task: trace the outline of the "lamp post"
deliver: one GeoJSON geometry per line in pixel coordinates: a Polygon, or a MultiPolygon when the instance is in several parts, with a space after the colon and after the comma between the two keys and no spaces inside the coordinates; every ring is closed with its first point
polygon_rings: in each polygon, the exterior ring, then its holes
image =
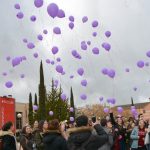
{"type": "Polygon", "coordinates": [[[17,117],[19,120],[19,129],[21,132],[21,121],[22,115],[23,114],[19,113],[18,112],[17,117]]]}

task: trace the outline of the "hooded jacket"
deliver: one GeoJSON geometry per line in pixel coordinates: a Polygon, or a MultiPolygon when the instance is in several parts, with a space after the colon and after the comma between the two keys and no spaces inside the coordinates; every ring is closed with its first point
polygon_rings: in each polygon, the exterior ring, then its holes
{"type": "MultiPolygon", "coordinates": [[[[98,131],[96,132],[102,133],[104,134],[96,135],[92,135],[92,130],[94,130],[90,127],[76,127],[78,128],[73,128],[68,130],[69,137],[68,140],[68,146],[69,150],[79,150],[83,149],[82,145],[86,143],[86,145],[84,147],[85,150],[97,150],[102,146],[108,141],[108,137],[106,133],[102,131],[104,131],[105,130],[98,131]]],[[[96,128],[95,128],[96,130],[98,129],[96,128]]]]}
{"type": "Polygon", "coordinates": [[[44,134],[43,139],[44,146],[44,150],[68,150],[66,141],[62,136],[60,132],[56,130],[57,131],[49,131],[49,132],[44,134]]]}

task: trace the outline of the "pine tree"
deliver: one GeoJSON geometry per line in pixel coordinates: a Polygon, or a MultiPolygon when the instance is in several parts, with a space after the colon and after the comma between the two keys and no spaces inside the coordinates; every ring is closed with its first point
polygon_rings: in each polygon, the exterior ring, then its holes
{"type": "Polygon", "coordinates": [[[75,118],[75,112],[74,99],[72,87],[71,86],[70,97],[70,108],[71,106],[74,110],[74,112],[70,112],[70,116],[75,118]]]}
{"type": "Polygon", "coordinates": [[[32,125],[33,123],[33,111],[32,98],[32,94],[30,92],[29,97],[29,112],[28,116],[29,120],[29,124],[32,125]]]}
{"type": "Polygon", "coordinates": [[[48,114],[47,119],[49,120],[58,118],[56,119],[59,119],[61,121],[68,119],[68,100],[64,101],[61,98],[62,91],[61,86],[60,86],[59,90],[56,86],[55,88],[54,82],[52,79],[52,83],[51,90],[48,94],[46,105],[47,114],[50,112],[48,111],[53,111],[54,115],[53,116],[49,116],[48,114]]]}
{"type": "Polygon", "coordinates": [[[45,120],[46,118],[46,110],[45,106],[47,105],[45,105],[46,99],[46,89],[44,83],[44,78],[43,67],[42,62],[41,60],[40,69],[40,77],[39,92],[39,104],[38,115],[38,119],[41,120],[45,120]]]}

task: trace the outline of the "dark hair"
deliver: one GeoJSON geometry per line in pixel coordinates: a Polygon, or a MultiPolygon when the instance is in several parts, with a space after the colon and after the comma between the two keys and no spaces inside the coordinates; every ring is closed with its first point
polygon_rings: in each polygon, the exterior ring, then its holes
{"type": "Polygon", "coordinates": [[[49,130],[58,130],[59,128],[59,123],[58,119],[53,119],[55,120],[51,120],[49,124],[49,130]]]}
{"type": "Polygon", "coordinates": [[[2,128],[3,131],[8,131],[13,125],[14,124],[10,121],[6,123],[5,123],[2,128]]]}
{"type": "Polygon", "coordinates": [[[88,125],[88,117],[84,115],[82,115],[77,118],[76,119],[76,123],[77,127],[86,126],[88,125]]]}
{"type": "Polygon", "coordinates": [[[141,112],[138,116],[139,119],[143,114],[141,112]]]}
{"type": "Polygon", "coordinates": [[[104,119],[101,119],[100,123],[102,127],[105,127],[107,124],[107,120],[103,118],[104,119]]]}
{"type": "Polygon", "coordinates": [[[22,134],[26,134],[26,128],[28,127],[32,127],[29,125],[27,125],[23,127],[22,130],[22,134]]]}
{"type": "Polygon", "coordinates": [[[38,125],[39,130],[42,132],[43,132],[43,128],[44,122],[47,120],[41,120],[38,125]]]}

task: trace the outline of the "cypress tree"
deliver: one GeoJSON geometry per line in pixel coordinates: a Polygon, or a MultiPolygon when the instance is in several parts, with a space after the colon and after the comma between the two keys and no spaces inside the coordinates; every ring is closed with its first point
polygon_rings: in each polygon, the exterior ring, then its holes
{"type": "Polygon", "coordinates": [[[29,112],[28,116],[29,120],[29,124],[32,125],[33,123],[33,112],[32,99],[32,94],[30,92],[29,97],[29,112]]]}
{"type": "Polygon", "coordinates": [[[45,105],[46,107],[45,103],[46,99],[46,89],[44,84],[44,80],[43,65],[41,60],[40,69],[40,77],[39,92],[39,103],[38,116],[39,120],[45,120],[46,118],[46,110],[45,105]]]}
{"type": "Polygon", "coordinates": [[[131,106],[134,106],[133,98],[131,96],[131,106]]]}
{"type": "Polygon", "coordinates": [[[35,92],[35,96],[34,105],[37,105],[38,106],[37,98],[37,94],[35,92]]]}
{"type": "Polygon", "coordinates": [[[75,112],[74,99],[72,87],[71,86],[70,97],[70,108],[71,106],[74,110],[74,112],[70,112],[70,116],[75,118],[75,112]]]}

